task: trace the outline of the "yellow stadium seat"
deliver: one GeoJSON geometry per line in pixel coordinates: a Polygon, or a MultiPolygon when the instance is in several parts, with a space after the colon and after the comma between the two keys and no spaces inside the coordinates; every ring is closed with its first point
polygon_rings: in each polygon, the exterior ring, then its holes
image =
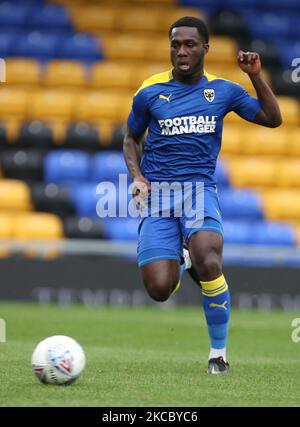
{"type": "Polygon", "coordinates": [[[27,185],[22,181],[10,179],[0,179],[0,195],[1,193],[0,202],[0,210],[3,211],[15,212],[18,211],[28,211],[32,209],[30,191],[27,185]]]}
{"type": "Polygon", "coordinates": [[[20,89],[16,88],[5,88],[1,87],[0,92],[0,100],[1,98],[0,107],[0,117],[5,116],[18,118],[22,119],[26,117],[30,98],[30,93],[25,90],[20,89]]]}
{"type": "Polygon", "coordinates": [[[276,182],[278,186],[290,188],[294,187],[298,187],[300,190],[300,158],[295,158],[297,159],[292,159],[281,161],[277,171],[276,178],[276,182]]]}
{"type": "Polygon", "coordinates": [[[13,234],[13,221],[12,216],[7,214],[3,213],[0,212],[0,239],[11,239],[13,234]]]}
{"type": "Polygon", "coordinates": [[[118,29],[118,23],[121,18],[121,10],[111,7],[106,7],[94,5],[90,5],[88,6],[84,5],[83,7],[75,8],[71,8],[71,13],[72,21],[76,29],[80,31],[100,31],[107,30],[112,31],[118,29]]]}
{"type": "Polygon", "coordinates": [[[288,153],[293,156],[300,156],[300,126],[297,128],[295,128],[290,131],[289,132],[289,136],[288,153]]]}
{"type": "Polygon", "coordinates": [[[86,70],[83,64],[79,61],[62,61],[57,60],[49,62],[46,68],[43,83],[48,86],[55,87],[63,87],[82,88],[86,85],[87,79],[86,74],[86,70]]]}
{"type": "Polygon", "coordinates": [[[264,210],[265,217],[270,220],[283,220],[300,221],[300,189],[296,190],[287,190],[273,190],[262,194],[262,198],[264,210]]]}
{"type": "Polygon", "coordinates": [[[223,70],[223,67],[228,64],[237,64],[237,59],[238,47],[236,42],[232,38],[223,36],[212,36],[209,42],[210,48],[205,58],[206,63],[207,67],[212,64],[220,64],[220,74],[223,70]]]}
{"type": "Polygon", "coordinates": [[[197,8],[189,7],[177,7],[173,8],[167,7],[159,10],[160,16],[160,25],[157,31],[163,33],[161,34],[167,36],[170,26],[176,21],[184,16],[192,16],[196,17],[200,19],[206,20],[206,15],[197,8]]]}
{"type": "Polygon", "coordinates": [[[63,236],[63,227],[60,219],[56,216],[52,214],[44,213],[31,213],[29,214],[19,215],[15,218],[14,223],[14,227],[13,231],[15,239],[28,240],[50,240],[61,239],[63,236]]]}
{"type": "Polygon", "coordinates": [[[224,126],[223,133],[222,141],[222,145],[220,154],[223,155],[238,154],[240,153],[243,142],[243,134],[240,127],[228,124],[227,126],[224,126]]]}
{"type": "Polygon", "coordinates": [[[230,181],[233,185],[238,187],[271,186],[273,185],[275,180],[277,168],[277,163],[274,161],[262,158],[253,158],[249,157],[245,158],[240,157],[232,159],[228,160],[229,166],[229,171],[230,181]]]}
{"type": "Polygon", "coordinates": [[[64,119],[58,118],[53,119],[47,120],[53,132],[54,143],[58,145],[60,145],[64,143],[66,139],[66,135],[68,124],[69,126],[69,121],[64,119]]]}
{"type": "Polygon", "coordinates": [[[6,135],[9,143],[13,143],[15,142],[18,135],[19,135],[20,127],[22,123],[22,122],[21,118],[10,116],[1,116],[1,122],[3,122],[6,130],[6,135]]]}
{"type": "Polygon", "coordinates": [[[124,103],[128,98],[121,94],[117,92],[110,92],[106,91],[104,92],[93,92],[82,95],[76,105],[75,115],[76,119],[95,122],[103,119],[107,119],[113,121],[117,123],[121,121],[121,117],[123,117],[123,112],[125,107],[124,103]]]}
{"type": "Polygon", "coordinates": [[[59,118],[69,120],[71,120],[74,106],[76,104],[75,99],[75,95],[72,93],[67,91],[51,90],[47,90],[41,91],[34,95],[32,97],[30,105],[29,114],[30,118],[35,119],[44,119],[59,118]]]}
{"type": "Polygon", "coordinates": [[[161,63],[153,63],[151,64],[144,64],[138,67],[136,67],[134,75],[132,82],[132,87],[134,91],[134,92],[139,89],[139,88],[143,82],[145,80],[156,74],[168,71],[171,71],[172,67],[171,64],[161,63]]]}
{"type": "Polygon", "coordinates": [[[39,86],[41,81],[40,68],[38,62],[32,59],[28,59],[8,58],[6,61],[6,82],[9,87],[13,86],[30,87],[35,86],[35,87],[39,86]]]}
{"type": "Polygon", "coordinates": [[[300,106],[299,102],[295,99],[291,97],[283,96],[277,96],[277,99],[279,103],[281,111],[283,122],[284,124],[299,125],[300,125],[300,106]]]}
{"type": "Polygon", "coordinates": [[[92,66],[91,71],[91,76],[89,82],[90,86],[97,89],[121,89],[130,90],[131,88],[132,81],[134,77],[134,69],[126,64],[119,63],[106,61],[101,61],[92,66]]]}
{"type": "Polygon", "coordinates": [[[114,60],[146,60],[146,55],[147,49],[149,45],[149,40],[145,37],[139,37],[131,35],[125,34],[118,34],[113,37],[109,36],[102,36],[102,43],[105,56],[109,59],[114,60]]]}
{"type": "Polygon", "coordinates": [[[162,31],[161,26],[163,23],[163,17],[159,11],[154,9],[137,8],[129,9],[120,16],[119,21],[119,25],[120,31],[127,32],[133,31],[154,32],[158,32],[162,31]]]}
{"type": "Polygon", "coordinates": [[[246,132],[248,133],[243,134],[243,141],[241,147],[241,152],[248,155],[277,155],[279,156],[287,154],[289,141],[287,131],[281,128],[272,129],[260,126],[254,125],[246,132]]]}

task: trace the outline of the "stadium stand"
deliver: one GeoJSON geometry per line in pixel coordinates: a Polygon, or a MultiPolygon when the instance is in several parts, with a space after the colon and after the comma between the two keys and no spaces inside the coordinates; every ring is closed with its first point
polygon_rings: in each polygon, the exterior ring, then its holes
{"type": "Polygon", "coordinates": [[[179,17],[192,14],[206,19],[212,32],[211,49],[207,57],[207,72],[232,80],[254,93],[250,79],[236,67],[236,55],[239,48],[256,50],[261,54],[266,78],[276,91],[283,115],[284,125],[275,131],[250,125],[231,113],[225,120],[222,152],[216,171],[221,206],[224,218],[225,240],[229,243],[296,246],[300,244],[300,89],[290,79],[291,58],[300,57],[299,45],[300,9],[299,0],[244,0],[229,0],[225,3],[219,0],[154,0],[150,6],[142,0],[111,1],[55,0],[49,2],[38,0],[0,1],[0,56],[6,60],[6,83],[1,83],[0,126],[1,171],[0,188],[0,238],[37,239],[72,238],[136,240],[138,218],[99,219],[96,215],[96,208],[101,196],[95,192],[99,181],[117,181],[119,172],[128,175],[121,150],[125,124],[134,93],[145,78],[170,68],[167,32],[170,24],[179,17]],[[19,215],[8,216],[11,211],[19,215]],[[259,13],[252,12],[254,5],[259,13]]]}

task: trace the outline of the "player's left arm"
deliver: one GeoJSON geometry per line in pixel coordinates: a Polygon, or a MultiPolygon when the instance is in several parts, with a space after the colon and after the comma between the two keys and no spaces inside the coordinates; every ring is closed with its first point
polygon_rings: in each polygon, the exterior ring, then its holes
{"type": "Polygon", "coordinates": [[[279,105],[272,90],[263,77],[261,71],[261,61],[258,53],[254,52],[247,52],[239,51],[238,56],[238,63],[240,68],[246,73],[247,73],[256,91],[257,97],[261,107],[260,111],[256,115],[252,122],[263,126],[275,128],[281,125],[282,119],[279,105]]]}

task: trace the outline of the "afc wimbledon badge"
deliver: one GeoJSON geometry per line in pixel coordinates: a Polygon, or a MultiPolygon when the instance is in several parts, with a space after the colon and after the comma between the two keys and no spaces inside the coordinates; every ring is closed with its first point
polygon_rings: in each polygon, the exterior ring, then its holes
{"type": "Polygon", "coordinates": [[[204,89],[204,95],[205,97],[208,102],[212,102],[213,101],[215,97],[215,93],[214,89],[204,89]]]}

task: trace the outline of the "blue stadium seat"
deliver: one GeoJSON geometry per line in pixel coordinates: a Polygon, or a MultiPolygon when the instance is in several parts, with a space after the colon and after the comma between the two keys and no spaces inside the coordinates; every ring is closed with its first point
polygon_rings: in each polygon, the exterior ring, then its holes
{"type": "Polygon", "coordinates": [[[266,10],[272,11],[276,10],[277,11],[281,10],[285,11],[289,11],[291,12],[292,10],[296,11],[300,11],[300,4],[299,0],[265,0],[262,2],[260,2],[260,7],[266,10]]]}
{"type": "Polygon", "coordinates": [[[14,47],[17,39],[18,37],[17,35],[11,32],[0,31],[0,57],[4,58],[13,54],[14,47]]]}
{"type": "Polygon", "coordinates": [[[26,25],[26,21],[28,17],[29,17],[33,10],[32,6],[25,4],[20,3],[15,5],[13,2],[4,2],[0,4],[0,26],[1,30],[6,28],[13,27],[21,29],[26,25]]]}
{"type": "Polygon", "coordinates": [[[91,161],[90,178],[91,181],[99,182],[104,181],[117,182],[119,179],[119,174],[128,174],[128,172],[124,158],[123,152],[107,150],[94,155],[91,161]]]}
{"type": "Polygon", "coordinates": [[[88,62],[99,60],[103,58],[102,50],[99,42],[96,37],[88,34],[82,33],[78,33],[73,35],[65,37],[59,47],[58,52],[58,56],[61,58],[82,60],[88,62]]]}
{"type": "Polygon", "coordinates": [[[215,172],[215,179],[218,186],[219,187],[228,187],[230,184],[229,178],[228,169],[227,165],[225,161],[221,159],[218,159],[215,172]]]}
{"type": "Polygon", "coordinates": [[[27,21],[28,26],[32,29],[45,30],[49,29],[62,30],[72,30],[71,20],[68,9],[64,7],[57,5],[51,5],[47,4],[35,9],[30,17],[27,21]]]}
{"type": "Polygon", "coordinates": [[[102,221],[105,228],[105,232],[108,238],[113,240],[120,241],[136,241],[138,237],[138,230],[139,220],[134,218],[108,218],[102,221]]]}
{"type": "MultiPolygon", "coordinates": [[[[300,43],[297,41],[284,41],[276,37],[272,39],[278,50],[281,63],[284,68],[290,68],[293,60],[300,57],[300,43]]],[[[299,23],[299,28],[300,26],[300,21],[299,23]]]]}
{"type": "Polygon", "coordinates": [[[116,185],[109,189],[107,187],[100,189],[97,183],[92,183],[88,182],[77,185],[69,185],[69,189],[76,211],[79,216],[88,216],[92,217],[96,216],[100,218],[106,218],[107,216],[114,217],[122,215],[122,217],[128,216],[128,205],[132,199],[132,195],[128,193],[128,188],[124,191],[120,191],[116,185]]]}
{"type": "Polygon", "coordinates": [[[225,244],[248,244],[250,240],[251,232],[251,223],[240,221],[235,220],[233,221],[225,221],[223,222],[224,234],[224,240],[225,244]]]}
{"type": "Polygon", "coordinates": [[[99,195],[96,192],[97,185],[90,183],[83,183],[76,186],[72,186],[70,190],[71,196],[77,215],[80,216],[96,217],[96,209],[97,203],[99,199],[99,195]]]}
{"type": "Polygon", "coordinates": [[[262,205],[261,200],[258,194],[254,191],[242,189],[223,189],[219,194],[219,198],[222,215],[224,219],[231,218],[245,219],[249,219],[253,220],[262,219],[263,215],[262,205]]]}
{"type": "Polygon", "coordinates": [[[252,36],[256,38],[260,38],[270,40],[274,37],[283,38],[293,38],[300,34],[299,31],[299,26],[300,22],[298,18],[291,14],[267,13],[250,13],[248,12],[243,14],[245,21],[252,36]]]}
{"type": "Polygon", "coordinates": [[[87,180],[88,176],[89,164],[90,158],[88,154],[82,151],[78,150],[57,150],[49,153],[45,156],[44,161],[44,178],[46,182],[65,183],[71,183],[75,184],[87,180]]]}
{"type": "Polygon", "coordinates": [[[296,236],[292,225],[278,222],[258,222],[251,227],[251,231],[249,243],[257,244],[262,245],[275,245],[292,246],[296,246],[296,236]]]}
{"type": "Polygon", "coordinates": [[[62,41],[58,35],[53,35],[45,34],[39,31],[33,31],[23,35],[19,37],[13,50],[13,54],[16,56],[27,57],[32,57],[41,60],[48,60],[53,58],[57,56],[57,50],[62,41]]]}

